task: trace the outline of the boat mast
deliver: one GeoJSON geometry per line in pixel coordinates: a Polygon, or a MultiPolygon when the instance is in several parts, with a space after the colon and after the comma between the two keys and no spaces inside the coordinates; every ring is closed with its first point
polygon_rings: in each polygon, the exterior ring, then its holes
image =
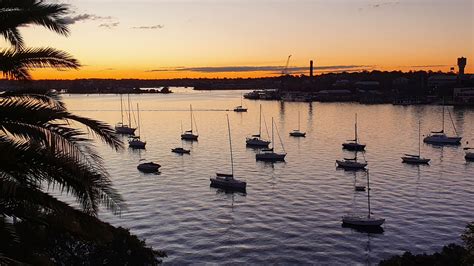
{"type": "Polygon", "coordinates": [[[274,125],[273,116],[272,119],[272,150],[274,150],[274,125]]]}
{"type": "Polygon", "coordinates": [[[367,183],[368,199],[368,217],[369,219],[371,214],[370,205],[370,189],[369,174],[369,170],[367,170],[367,183]]]}
{"type": "Polygon", "coordinates": [[[129,127],[133,127],[131,125],[131,110],[130,101],[130,97],[128,93],[128,123],[129,127]]]}
{"type": "Polygon", "coordinates": [[[121,108],[121,121],[123,127],[123,107],[122,94],[120,94],[121,108]]]}
{"type": "Polygon", "coordinates": [[[355,115],[355,142],[358,143],[357,127],[357,112],[355,115]]]}
{"type": "Polygon", "coordinates": [[[233,160],[233,154],[232,150],[231,135],[230,124],[228,114],[226,115],[227,117],[228,128],[229,140],[230,150],[231,166],[231,170],[232,178],[234,173],[233,160]]]}
{"type": "Polygon", "coordinates": [[[140,129],[141,129],[140,122],[140,116],[139,109],[139,105],[137,102],[137,109],[138,125],[138,134],[139,138],[141,136],[140,129]]]}
{"type": "Polygon", "coordinates": [[[191,133],[193,130],[193,121],[192,110],[192,106],[190,103],[190,113],[191,127],[191,133]]]}
{"type": "Polygon", "coordinates": [[[419,119],[419,135],[418,133],[419,146],[418,144],[419,148],[418,157],[421,158],[421,122],[419,119]]]}
{"type": "Polygon", "coordinates": [[[298,109],[298,131],[300,131],[300,112],[298,109]]]}
{"type": "Polygon", "coordinates": [[[443,112],[442,119],[442,133],[444,133],[445,116],[444,114],[445,112],[445,107],[443,102],[443,110],[442,114],[443,112]]]}
{"type": "Polygon", "coordinates": [[[259,121],[259,137],[261,137],[261,119],[262,107],[260,103],[259,121]]]}
{"type": "Polygon", "coordinates": [[[241,107],[243,107],[243,96],[241,92],[241,107]]]}

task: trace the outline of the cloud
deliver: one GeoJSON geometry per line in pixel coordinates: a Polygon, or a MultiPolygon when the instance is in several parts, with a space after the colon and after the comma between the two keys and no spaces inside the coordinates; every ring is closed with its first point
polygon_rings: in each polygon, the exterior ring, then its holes
{"type": "Polygon", "coordinates": [[[414,66],[409,66],[407,67],[419,68],[423,68],[438,67],[446,67],[451,65],[412,65],[414,66]]]}
{"type": "Polygon", "coordinates": [[[99,27],[109,29],[111,29],[116,27],[121,23],[117,22],[112,22],[110,23],[103,23],[98,26],[99,27]]]}
{"type": "Polygon", "coordinates": [[[83,13],[85,14],[80,14],[72,16],[67,16],[62,18],[62,21],[67,24],[72,25],[70,24],[74,24],[77,22],[90,20],[94,21],[101,20],[109,20],[114,19],[110,16],[96,16],[98,15],[83,13]]]}
{"type": "Polygon", "coordinates": [[[164,25],[160,24],[156,25],[148,26],[144,26],[132,27],[132,29],[136,29],[149,30],[160,29],[164,28],[164,25]]]}
{"type": "MultiPolygon", "coordinates": [[[[218,67],[185,67],[163,68],[156,69],[145,71],[148,72],[185,72],[183,71],[191,72],[212,73],[235,72],[277,72],[281,73],[284,67],[282,66],[220,66],[218,67]]],[[[339,71],[352,70],[352,69],[369,68],[373,66],[359,65],[335,65],[333,66],[315,66],[314,70],[339,71]]],[[[298,66],[296,67],[289,67],[287,71],[291,73],[295,72],[308,71],[310,66],[298,66]]]]}
{"type": "Polygon", "coordinates": [[[399,4],[399,1],[388,1],[386,2],[382,2],[370,5],[372,6],[370,7],[377,8],[385,6],[395,5],[399,4]]]}
{"type": "Polygon", "coordinates": [[[363,7],[359,7],[358,10],[360,12],[364,11],[364,9],[376,9],[381,8],[387,6],[392,6],[397,5],[401,2],[397,1],[381,1],[371,4],[366,5],[368,6],[363,7]]]}

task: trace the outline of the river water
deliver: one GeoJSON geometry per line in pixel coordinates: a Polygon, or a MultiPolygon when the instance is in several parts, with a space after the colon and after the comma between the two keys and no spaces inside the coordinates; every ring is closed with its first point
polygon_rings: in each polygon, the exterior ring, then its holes
{"type": "MultiPolygon", "coordinates": [[[[442,110],[441,106],[419,106],[363,105],[355,103],[283,103],[276,101],[242,101],[248,109],[248,113],[236,113],[228,110],[240,104],[241,91],[196,91],[176,87],[173,94],[131,95],[132,106],[140,105],[141,135],[147,142],[147,149],[139,152],[127,149],[117,153],[99,143],[97,147],[111,175],[114,186],[126,201],[127,207],[119,217],[103,210],[99,217],[115,225],[127,227],[154,248],[166,250],[169,256],[163,262],[176,264],[201,263],[241,263],[376,264],[382,259],[408,250],[414,253],[439,251],[443,245],[453,242],[459,243],[461,234],[468,222],[474,221],[474,163],[466,163],[462,148],[466,141],[474,141],[474,109],[462,109],[447,107],[451,114],[458,133],[463,136],[463,146],[457,147],[436,147],[421,143],[422,155],[432,159],[429,166],[414,166],[402,164],[400,157],[405,153],[416,153],[418,149],[418,120],[422,125],[422,135],[432,130],[440,130],[442,110]],[[341,149],[341,143],[354,137],[354,113],[358,114],[359,137],[367,146],[364,156],[368,162],[370,171],[372,213],[386,219],[382,233],[362,232],[341,226],[341,216],[349,212],[367,212],[367,198],[365,192],[354,192],[354,183],[365,184],[366,180],[363,172],[354,173],[336,169],[334,160],[353,155],[341,149]],[[273,116],[287,153],[286,162],[272,164],[255,161],[255,150],[245,147],[245,136],[258,132],[259,110],[260,103],[268,127],[273,116]],[[233,144],[235,177],[247,181],[247,194],[229,193],[210,187],[209,178],[216,172],[230,172],[230,156],[225,114],[229,114],[233,144]],[[180,145],[181,122],[186,131],[190,126],[189,104],[193,106],[199,137],[199,142],[185,142],[183,147],[191,149],[191,154],[183,156],[171,153],[171,149],[180,145]],[[160,175],[139,173],[136,167],[141,158],[158,162],[162,166],[160,175]],[[301,117],[301,130],[307,132],[307,138],[292,138],[287,134],[298,126],[298,111],[301,117]]],[[[114,124],[121,120],[119,95],[63,95],[69,109],[75,113],[114,124]]],[[[446,112],[446,131],[452,133],[454,129],[446,112]]],[[[282,150],[280,142],[275,132],[276,150],[282,150]]],[[[263,135],[267,134],[263,124],[263,135]]]]}

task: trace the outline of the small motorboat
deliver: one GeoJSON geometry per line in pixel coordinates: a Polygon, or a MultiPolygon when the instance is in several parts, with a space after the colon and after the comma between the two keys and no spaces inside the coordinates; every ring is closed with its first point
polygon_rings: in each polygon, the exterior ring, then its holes
{"type": "Polygon", "coordinates": [[[190,150],[185,149],[181,147],[179,147],[171,149],[172,152],[180,154],[190,154],[190,150]]]}
{"type": "Polygon", "coordinates": [[[236,112],[247,112],[248,109],[243,107],[244,106],[238,106],[234,108],[233,111],[236,112]]]}
{"type": "Polygon", "coordinates": [[[365,191],[366,190],[365,186],[361,185],[355,185],[354,188],[355,191],[365,191]]]}
{"type": "Polygon", "coordinates": [[[289,133],[290,136],[295,137],[304,137],[306,136],[306,132],[302,132],[297,129],[289,133]]]}
{"type": "Polygon", "coordinates": [[[357,160],[357,156],[354,158],[344,158],[344,160],[336,160],[336,162],[337,166],[342,168],[346,170],[360,170],[364,169],[367,165],[367,162],[358,162],[357,160]]]}
{"type": "Polygon", "coordinates": [[[235,179],[234,178],[233,174],[228,174],[216,173],[216,177],[211,177],[210,180],[211,184],[210,185],[211,187],[220,188],[227,190],[232,190],[245,192],[246,190],[246,182],[235,179]]]}
{"type": "Polygon", "coordinates": [[[137,149],[145,149],[146,143],[147,142],[141,141],[140,136],[131,136],[128,141],[129,145],[130,148],[137,149]]]}
{"type": "Polygon", "coordinates": [[[357,114],[355,114],[355,137],[353,140],[348,140],[348,142],[342,144],[343,148],[344,149],[352,151],[364,151],[366,146],[367,145],[359,143],[358,137],[357,122],[357,114]]]}
{"type": "Polygon", "coordinates": [[[466,160],[470,161],[474,161],[474,152],[466,152],[465,157],[466,160]]]}
{"type": "Polygon", "coordinates": [[[473,150],[474,150],[474,148],[467,147],[463,149],[467,152],[465,152],[465,157],[466,161],[474,161],[474,152],[470,151],[473,150]]]}
{"type": "Polygon", "coordinates": [[[154,173],[158,172],[161,165],[158,164],[153,162],[145,162],[147,163],[142,163],[137,166],[137,169],[142,172],[147,173],[154,173]]]}

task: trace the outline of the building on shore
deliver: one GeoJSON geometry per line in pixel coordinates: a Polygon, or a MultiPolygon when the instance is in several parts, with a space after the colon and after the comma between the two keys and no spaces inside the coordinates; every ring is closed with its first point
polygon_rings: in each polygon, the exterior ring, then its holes
{"type": "Polygon", "coordinates": [[[470,105],[474,106],[474,87],[467,87],[463,88],[454,88],[453,93],[453,104],[456,105],[470,105]]]}

